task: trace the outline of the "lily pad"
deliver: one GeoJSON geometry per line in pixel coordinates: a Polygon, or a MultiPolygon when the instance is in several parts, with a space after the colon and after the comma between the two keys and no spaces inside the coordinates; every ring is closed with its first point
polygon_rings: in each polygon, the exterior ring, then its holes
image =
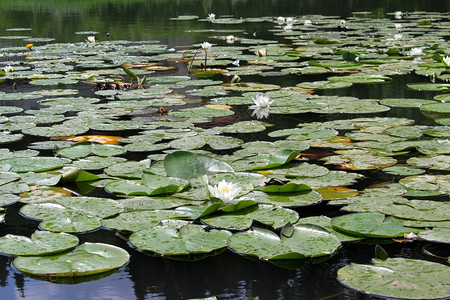
{"type": "Polygon", "coordinates": [[[32,234],[31,238],[9,234],[6,235],[0,238],[0,252],[4,254],[18,256],[47,255],[65,251],[74,247],[78,244],[79,240],[76,236],[64,233],[54,233],[46,231],[37,231],[32,234]]]}
{"type": "Polygon", "coordinates": [[[391,217],[387,217],[383,214],[379,213],[353,213],[351,214],[345,215],[332,218],[331,224],[335,230],[354,236],[377,238],[386,238],[403,237],[404,234],[412,232],[416,233],[420,231],[416,228],[408,227],[403,227],[403,220],[391,217]]]}
{"type": "Polygon", "coordinates": [[[164,167],[168,176],[186,179],[200,177],[204,175],[228,172],[235,172],[227,163],[206,155],[184,151],[176,151],[166,156],[164,160],[164,167]]]}
{"type": "Polygon", "coordinates": [[[401,258],[388,258],[385,260],[373,259],[374,265],[365,265],[353,263],[338,270],[337,276],[340,282],[349,287],[368,294],[386,297],[410,299],[435,299],[448,297],[449,290],[450,274],[448,267],[442,264],[420,260],[401,258]]]}
{"type": "Polygon", "coordinates": [[[306,257],[317,257],[331,255],[340,246],[340,242],[338,238],[321,227],[313,225],[299,225],[297,226],[287,225],[283,228],[281,237],[268,230],[255,227],[251,230],[244,232],[235,233],[229,240],[229,247],[240,254],[255,256],[264,259],[276,260],[281,259],[302,259],[306,257]],[[290,234],[282,234],[287,231],[290,234]]]}
{"type": "Polygon", "coordinates": [[[179,228],[174,228],[171,226],[166,226],[162,225],[153,227],[148,229],[141,230],[132,234],[129,239],[132,244],[141,250],[154,252],[163,255],[189,255],[207,253],[223,248],[227,246],[227,239],[232,235],[230,231],[213,229],[207,231],[205,226],[191,224],[187,224],[179,228]]]}
{"type": "Polygon", "coordinates": [[[127,251],[115,246],[101,243],[84,243],[71,252],[56,255],[42,256],[19,257],[15,259],[13,263],[15,268],[22,272],[39,276],[66,277],[86,276],[100,273],[119,268],[128,262],[130,256],[127,251]]]}

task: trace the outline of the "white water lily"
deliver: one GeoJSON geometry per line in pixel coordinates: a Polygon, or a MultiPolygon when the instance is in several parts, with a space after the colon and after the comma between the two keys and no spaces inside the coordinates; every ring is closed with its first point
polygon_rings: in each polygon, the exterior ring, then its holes
{"type": "Polygon", "coordinates": [[[213,13],[209,13],[211,14],[208,14],[207,20],[211,22],[214,22],[215,20],[215,14],[213,13]]]}
{"type": "Polygon", "coordinates": [[[96,36],[88,36],[86,39],[87,42],[90,43],[95,43],[96,42],[95,37],[96,36]]]}
{"type": "Polygon", "coordinates": [[[208,42],[203,42],[201,45],[201,47],[203,50],[207,50],[211,48],[212,44],[211,44],[208,42]]]}
{"type": "Polygon", "coordinates": [[[292,24],[288,24],[282,28],[286,31],[288,31],[292,30],[293,26],[292,24]]]}
{"type": "Polygon", "coordinates": [[[450,67],[450,56],[445,56],[447,57],[444,57],[442,61],[443,61],[444,64],[448,67],[450,67]]]}
{"type": "Polygon", "coordinates": [[[423,48],[412,48],[411,50],[407,52],[407,55],[410,56],[415,56],[422,55],[423,50],[421,49],[423,48]]]}
{"type": "Polygon", "coordinates": [[[256,97],[252,97],[252,100],[254,104],[249,106],[248,108],[253,110],[252,117],[255,116],[259,119],[267,118],[269,115],[269,111],[270,103],[271,105],[274,101],[275,100],[270,100],[270,97],[266,95],[257,95],[256,97]]]}
{"type": "Polygon", "coordinates": [[[307,26],[311,26],[312,25],[312,21],[308,19],[304,21],[304,25],[307,26]]]}
{"type": "Polygon", "coordinates": [[[242,189],[235,184],[231,182],[227,182],[223,179],[218,185],[212,186],[208,185],[208,189],[213,197],[219,198],[221,200],[225,203],[227,204],[236,202],[234,201],[233,201],[240,192],[242,189]]]}
{"type": "Polygon", "coordinates": [[[402,34],[395,34],[394,37],[395,40],[398,41],[402,40],[403,36],[402,34]]]}
{"type": "Polygon", "coordinates": [[[9,65],[5,67],[4,66],[3,71],[6,73],[13,72],[14,70],[12,66],[9,65]]]}
{"type": "Polygon", "coordinates": [[[229,43],[234,43],[235,39],[235,36],[233,35],[230,35],[226,36],[226,42],[229,43]]]}
{"type": "Polygon", "coordinates": [[[395,28],[397,29],[401,29],[403,27],[402,24],[398,23],[395,23],[395,28]]]}
{"type": "Polygon", "coordinates": [[[289,18],[286,18],[285,22],[287,23],[285,24],[291,24],[291,25],[295,23],[297,21],[293,18],[291,17],[287,17],[289,18]]]}
{"type": "Polygon", "coordinates": [[[403,14],[402,11],[396,11],[394,14],[395,19],[402,19],[403,14]]]}
{"type": "Polygon", "coordinates": [[[274,101],[275,100],[270,100],[270,97],[267,95],[256,95],[258,96],[254,97],[251,98],[254,104],[248,107],[251,109],[262,108],[268,108],[274,101]]]}
{"type": "Polygon", "coordinates": [[[285,23],[285,18],[281,16],[279,16],[276,20],[277,23],[281,25],[281,24],[285,23]]]}

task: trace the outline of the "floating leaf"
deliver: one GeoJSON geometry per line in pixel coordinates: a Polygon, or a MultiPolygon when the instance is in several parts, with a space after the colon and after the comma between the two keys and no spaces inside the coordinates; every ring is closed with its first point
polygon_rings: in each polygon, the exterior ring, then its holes
{"type": "Polygon", "coordinates": [[[234,172],[232,168],[226,163],[212,157],[206,155],[183,151],[175,151],[164,158],[164,167],[168,176],[186,179],[200,177],[204,175],[228,172],[234,172]]]}
{"type": "Polygon", "coordinates": [[[205,226],[191,224],[187,224],[179,228],[174,228],[171,226],[157,226],[136,232],[131,235],[129,239],[132,244],[141,250],[154,252],[163,255],[187,255],[207,253],[214,251],[227,246],[227,240],[231,235],[230,231],[220,230],[206,230],[205,226]]]}
{"type": "Polygon", "coordinates": [[[349,287],[368,294],[386,297],[412,299],[431,299],[444,298],[448,297],[450,274],[448,270],[448,266],[441,264],[427,261],[401,258],[389,258],[385,260],[373,259],[374,265],[365,265],[353,263],[338,270],[337,276],[340,282],[349,287]]]}
{"type": "Polygon", "coordinates": [[[403,237],[404,233],[418,232],[417,228],[405,227],[403,225],[403,220],[391,217],[387,217],[383,214],[379,213],[354,213],[345,215],[332,218],[331,224],[335,230],[351,235],[356,236],[376,238],[384,238],[403,237]]]}
{"type": "Polygon", "coordinates": [[[54,233],[46,231],[37,231],[32,234],[31,238],[9,234],[6,235],[0,238],[0,252],[4,254],[17,256],[46,255],[57,253],[73,248],[78,244],[79,240],[76,236],[64,233],[54,233]]]}
{"type": "Polygon", "coordinates": [[[91,275],[100,273],[119,268],[128,262],[130,256],[127,252],[121,248],[111,245],[99,243],[84,243],[71,252],[67,253],[46,256],[28,257],[19,257],[15,259],[13,263],[15,268],[22,272],[39,276],[70,277],[91,275]]]}

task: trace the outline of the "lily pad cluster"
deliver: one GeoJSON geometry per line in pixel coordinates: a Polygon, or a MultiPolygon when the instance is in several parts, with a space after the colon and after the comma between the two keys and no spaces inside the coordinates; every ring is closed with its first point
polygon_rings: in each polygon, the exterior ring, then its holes
{"type": "MultiPolygon", "coordinates": [[[[222,17],[209,20],[209,26],[229,26],[233,36],[215,35],[200,43],[178,49],[170,49],[156,41],[97,41],[91,36],[82,43],[61,44],[48,41],[37,42],[32,48],[12,47],[1,49],[0,58],[8,56],[9,67],[0,69],[0,189],[0,227],[11,205],[21,205],[20,215],[40,222],[32,238],[12,235],[0,237],[0,252],[15,256],[14,265],[19,271],[40,276],[83,276],[120,268],[130,259],[126,250],[110,245],[86,242],[78,246],[78,235],[101,228],[114,231],[129,242],[130,247],[147,254],[179,259],[206,257],[229,249],[237,254],[272,261],[326,259],[340,250],[341,244],[377,238],[422,241],[448,244],[450,176],[449,109],[448,14],[413,12],[400,18],[371,19],[358,14],[345,20],[321,16],[244,18],[222,17]],[[419,80],[405,83],[403,88],[415,93],[415,97],[358,98],[348,91],[361,85],[368,89],[388,86],[400,76],[408,75],[419,80]],[[271,39],[260,39],[235,28],[262,21],[270,26],[271,39]],[[301,214],[310,207],[320,205],[339,214],[306,216],[301,214]],[[380,183],[382,178],[390,182],[367,187],[368,176],[380,183]],[[408,118],[408,110],[423,118],[408,118]]],[[[414,289],[422,290],[420,283],[407,277],[416,260],[391,259],[371,266],[352,264],[339,270],[338,277],[343,284],[366,292],[389,297],[410,298],[414,289]],[[391,286],[388,292],[381,291],[378,286],[386,282],[391,286]],[[366,282],[364,275],[376,277],[376,284],[366,282]]],[[[443,297],[449,286],[443,285],[425,295],[430,298],[443,297]]],[[[206,22],[196,16],[179,16],[172,21],[206,22]]],[[[439,276],[448,274],[448,268],[440,265],[432,270],[439,276]]]]}

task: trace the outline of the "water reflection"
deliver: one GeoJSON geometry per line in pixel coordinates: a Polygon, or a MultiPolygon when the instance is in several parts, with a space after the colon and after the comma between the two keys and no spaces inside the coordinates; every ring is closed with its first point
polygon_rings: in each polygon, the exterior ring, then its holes
{"type": "MultiPolygon", "coordinates": [[[[223,15],[232,15],[236,17],[291,16],[317,14],[325,15],[350,16],[356,11],[371,11],[374,17],[385,17],[387,12],[401,11],[434,11],[445,12],[450,9],[450,0],[430,0],[426,1],[416,0],[405,1],[401,0],[381,0],[377,1],[355,0],[351,1],[333,0],[305,0],[297,1],[255,0],[239,1],[217,0],[212,1],[194,0],[113,0],[91,1],[67,1],[47,0],[33,1],[31,6],[28,0],[1,0],[0,5],[0,17],[2,21],[1,28],[32,28],[30,32],[2,32],[0,35],[29,35],[42,38],[48,37],[55,38],[57,42],[70,42],[83,41],[86,35],[75,35],[76,32],[91,30],[99,32],[97,40],[106,40],[106,34],[110,33],[112,39],[145,40],[157,39],[171,46],[185,45],[193,42],[191,34],[186,34],[186,30],[195,30],[206,29],[211,26],[211,22],[198,22],[197,20],[173,21],[169,19],[183,15],[195,15],[206,20],[209,13],[214,13],[218,16],[223,15]]],[[[9,45],[22,45],[22,40],[0,40],[0,46],[9,45]]],[[[235,28],[229,25],[214,24],[214,28],[221,29],[235,28]]]]}

